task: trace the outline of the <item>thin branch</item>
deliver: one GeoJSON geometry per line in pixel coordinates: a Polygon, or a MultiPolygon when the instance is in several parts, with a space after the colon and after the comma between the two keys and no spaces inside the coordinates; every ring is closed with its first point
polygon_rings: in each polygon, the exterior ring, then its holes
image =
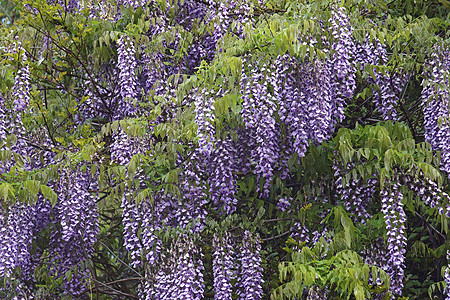
{"type": "Polygon", "coordinates": [[[289,234],[292,231],[288,230],[290,231],[287,231],[283,233],[276,236],[271,237],[266,239],[262,239],[263,242],[265,242],[277,239],[285,236],[289,234]]]}
{"type": "Polygon", "coordinates": [[[142,278],[143,278],[142,275],[133,268],[118,257],[108,246],[101,241],[98,242],[101,244],[110,251],[112,255],[116,257],[119,261],[131,270],[142,278]]]}

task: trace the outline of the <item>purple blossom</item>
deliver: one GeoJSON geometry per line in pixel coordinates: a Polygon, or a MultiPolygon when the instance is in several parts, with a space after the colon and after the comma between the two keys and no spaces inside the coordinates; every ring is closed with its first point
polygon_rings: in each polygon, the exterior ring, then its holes
{"type": "Polygon", "coordinates": [[[226,233],[221,237],[217,236],[219,235],[214,235],[213,246],[214,249],[213,260],[214,288],[215,292],[214,299],[219,300],[227,300],[232,298],[232,285],[231,281],[234,277],[234,253],[233,246],[231,243],[230,238],[228,233],[226,233]]]}
{"type": "MultiPolygon", "coordinates": [[[[334,166],[335,170],[336,182],[336,190],[337,194],[344,203],[344,206],[351,215],[353,222],[365,224],[368,219],[372,217],[367,211],[367,207],[373,200],[376,187],[378,182],[376,178],[371,178],[366,181],[361,178],[356,179],[352,177],[348,183],[344,187],[343,182],[343,175],[338,167],[334,166]]],[[[348,167],[346,171],[347,172],[351,171],[348,167]]]]}
{"type": "Polygon", "coordinates": [[[280,131],[275,119],[276,105],[276,99],[269,91],[268,83],[272,79],[270,75],[271,71],[265,64],[253,66],[250,63],[247,68],[250,69],[251,76],[248,78],[243,67],[241,79],[241,90],[243,102],[241,114],[247,130],[252,131],[256,140],[256,146],[251,155],[251,161],[255,166],[254,173],[258,175],[259,180],[264,179],[264,184],[261,193],[262,196],[267,196],[270,188],[276,163],[279,157],[279,147],[278,147],[280,131]]]}
{"type": "Polygon", "coordinates": [[[450,176],[450,128],[448,122],[449,87],[450,69],[450,52],[447,46],[441,45],[436,45],[431,57],[426,63],[424,70],[424,74],[425,79],[422,83],[423,88],[422,93],[425,134],[425,140],[430,143],[435,150],[441,151],[441,170],[445,172],[450,176]]]}
{"type": "Polygon", "coordinates": [[[291,205],[291,203],[293,199],[290,197],[282,197],[278,200],[277,207],[278,209],[284,212],[287,212],[289,209],[291,205]]]}
{"type": "Polygon", "coordinates": [[[214,93],[210,91],[203,90],[202,92],[196,94],[194,98],[195,100],[195,122],[198,126],[197,133],[199,140],[199,144],[200,152],[208,155],[212,152],[213,148],[215,129],[213,125],[215,117],[214,112],[214,93]]]}
{"type": "MultiPolygon", "coordinates": [[[[446,300],[450,300],[450,269],[449,265],[447,265],[444,271],[444,280],[447,286],[444,291],[445,299],[446,300]]],[[[448,249],[447,251],[447,261],[449,261],[450,259],[450,252],[448,249]]]]}
{"type": "Polygon", "coordinates": [[[230,214],[236,210],[236,206],[238,201],[235,196],[237,188],[235,175],[233,174],[235,157],[236,157],[236,152],[233,141],[229,138],[217,141],[215,145],[216,146],[211,155],[209,168],[211,169],[211,173],[208,178],[208,182],[210,187],[211,199],[217,208],[222,207],[226,214],[230,214]]]}
{"type": "Polygon", "coordinates": [[[19,67],[16,74],[13,88],[12,97],[14,104],[14,110],[20,113],[28,106],[30,99],[30,73],[29,66],[27,62],[27,57],[23,48],[19,40],[13,45],[15,45],[11,51],[10,49],[11,54],[17,57],[19,63],[19,67]]]}
{"type": "Polygon", "coordinates": [[[147,4],[150,1],[146,0],[118,0],[118,5],[122,5],[126,7],[131,7],[135,9],[139,8],[140,7],[144,8],[147,4]]]}
{"type": "Polygon", "coordinates": [[[56,278],[63,277],[63,286],[65,294],[75,296],[79,294],[87,283],[87,278],[89,278],[88,269],[82,270],[75,274],[69,279],[65,275],[67,271],[72,270],[73,267],[79,267],[89,260],[93,250],[92,246],[96,242],[98,231],[97,208],[94,196],[87,191],[91,188],[96,189],[96,182],[87,173],[83,172],[79,169],[75,170],[66,170],[61,170],[60,179],[57,189],[58,197],[59,201],[54,208],[54,215],[55,219],[52,225],[49,248],[49,261],[55,266],[51,270],[50,274],[56,278]]]}
{"type": "Polygon", "coordinates": [[[332,16],[330,20],[331,26],[331,35],[335,41],[332,45],[333,55],[330,64],[330,70],[331,74],[335,74],[335,80],[333,81],[334,93],[334,99],[331,110],[335,119],[339,121],[343,120],[344,116],[343,110],[346,102],[346,99],[351,97],[356,86],[356,72],[352,59],[355,55],[357,51],[354,40],[352,36],[353,30],[349,17],[344,7],[340,7],[332,10],[332,16]]]}
{"type": "Polygon", "coordinates": [[[262,285],[264,282],[262,275],[261,259],[260,254],[261,246],[258,234],[252,235],[249,231],[245,231],[243,237],[240,255],[240,277],[238,294],[239,298],[237,299],[253,300],[262,299],[263,295],[262,285]]]}
{"type": "Polygon", "coordinates": [[[406,215],[403,209],[402,198],[403,200],[403,195],[400,189],[400,185],[398,182],[398,178],[393,178],[392,183],[388,183],[385,189],[380,192],[382,206],[381,211],[383,214],[385,219],[387,239],[386,243],[387,245],[388,263],[385,267],[385,270],[391,278],[391,284],[390,289],[391,293],[396,295],[401,296],[403,287],[403,280],[405,265],[406,241],[406,234],[405,230],[406,215]]]}
{"type": "Polygon", "coordinates": [[[135,55],[135,48],[133,40],[127,36],[122,36],[118,41],[118,58],[117,67],[119,71],[119,75],[120,93],[122,100],[119,105],[118,110],[124,112],[128,115],[132,115],[136,112],[136,108],[133,102],[137,100],[138,93],[137,78],[135,74],[135,70],[137,65],[135,55]]]}
{"type": "Polygon", "coordinates": [[[192,239],[181,233],[176,242],[173,243],[166,258],[165,264],[160,265],[160,269],[155,277],[155,283],[153,289],[149,291],[154,300],[174,300],[179,299],[194,300],[198,300],[203,298],[204,287],[203,276],[204,269],[202,261],[203,255],[199,249],[194,244],[192,239]]]}

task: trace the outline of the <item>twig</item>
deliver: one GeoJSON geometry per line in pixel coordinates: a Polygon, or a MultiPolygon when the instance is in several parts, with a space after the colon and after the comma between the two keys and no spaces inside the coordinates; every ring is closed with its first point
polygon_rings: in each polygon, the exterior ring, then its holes
{"type": "Polygon", "coordinates": [[[143,278],[141,274],[139,273],[133,268],[118,257],[107,245],[100,241],[98,242],[101,244],[111,252],[111,254],[115,256],[120,262],[126,266],[135,273],[141,277],[139,278],[143,278]]]}
{"type": "Polygon", "coordinates": [[[263,242],[265,242],[276,239],[280,238],[289,234],[292,231],[288,230],[290,231],[287,231],[279,235],[265,239],[262,239],[263,242]]]}

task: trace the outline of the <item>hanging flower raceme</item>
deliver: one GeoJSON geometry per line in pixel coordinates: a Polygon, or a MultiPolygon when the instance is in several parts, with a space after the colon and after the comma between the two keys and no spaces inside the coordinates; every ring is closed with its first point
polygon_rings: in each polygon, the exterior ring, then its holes
{"type": "Polygon", "coordinates": [[[287,136],[284,148],[286,159],[295,151],[299,157],[303,157],[306,153],[309,141],[319,144],[328,139],[333,131],[336,121],[333,114],[334,105],[334,97],[333,76],[329,65],[320,60],[315,60],[312,62],[299,62],[286,54],[275,61],[275,66],[276,70],[270,82],[273,87],[273,91],[274,95],[278,101],[280,108],[278,112],[280,119],[286,126],[286,130],[287,136]]]}
{"type": "Polygon", "coordinates": [[[137,99],[138,93],[137,78],[135,72],[136,66],[137,66],[135,54],[136,52],[135,47],[133,41],[130,37],[126,36],[122,36],[118,41],[118,58],[117,67],[119,71],[119,75],[120,93],[122,100],[119,104],[118,111],[126,115],[132,115],[136,112],[137,108],[135,107],[133,102],[137,99]]]}
{"type": "Polygon", "coordinates": [[[139,228],[141,224],[143,216],[143,210],[142,205],[137,205],[133,200],[132,195],[129,191],[123,195],[122,200],[121,208],[123,209],[122,217],[122,221],[124,228],[123,232],[124,240],[124,246],[130,255],[131,265],[134,267],[141,265],[141,243],[138,234],[139,228]]]}
{"type": "Polygon", "coordinates": [[[54,208],[55,221],[50,235],[49,256],[50,262],[56,266],[51,271],[52,276],[58,277],[63,277],[64,292],[70,295],[78,295],[83,289],[87,282],[88,274],[88,270],[81,271],[68,278],[64,275],[75,266],[79,267],[84,262],[90,259],[93,250],[92,246],[97,241],[98,227],[98,216],[95,198],[88,190],[91,189],[96,189],[96,181],[87,174],[79,169],[73,170],[66,169],[61,171],[60,176],[60,180],[56,190],[60,199],[54,208]]]}
{"type": "Polygon", "coordinates": [[[403,209],[402,198],[403,200],[403,195],[400,189],[399,179],[396,175],[392,180],[392,182],[387,182],[385,188],[380,192],[382,205],[381,212],[383,213],[385,220],[387,235],[388,263],[384,268],[390,277],[391,281],[390,291],[393,294],[401,296],[403,287],[403,280],[405,265],[406,241],[405,222],[406,224],[406,215],[403,209]]]}
{"type": "Polygon", "coordinates": [[[415,168],[416,172],[416,176],[405,176],[404,178],[406,185],[410,190],[414,192],[416,196],[421,198],[424,203],[428,206],[432,208],[436,208],[439,214],[450,218],[450,196],[439,187],[436,183],[429,179],[426,179],[423,173],[419,168],[415,168]]]}
{"type": "Polygon", "coordinates": [[[217,208],[222,207],[226,214],[230,214],[236,210],[237,200],[235,196],[237,187],[236,186],[236,181],[234,173],[233,175],[234,167],[234,163],[236,152],[233,141],[229,138],[217,141],[215,146],[216,146],[210,158],[211,162],[209,166],[211,169],[211,173],[208,178],[208,182],[210,187],[211,198],[217,208]]]}
{"type": "Polygon", "coordinates": [[[450,67],[450,50],[448,46],[440,45],[436,45],[430,58],[427,62],[423,74],[425,78],[422,84],[423,88],[422,95],[424,117],[425,137],[426,141],[430,143],[435,150],[441,151],[441,170],[445,172],[450,176],[450,136],[449,115],[448,111],[449,103],[450,67]]]}
{"type": "Polygon", "coordinates": [[[182,203],[173,206],[173,210],[171,212],[172,219],[170,224],[175,227],[178,226],[185,228],[190,227],[193,232],[200,233],[204,228],[204,223],[207,213],[205,206],[208,202],[207,195],[206,180],[203,180],[207,173],[205,172],[207,168],[206,164],[208,160],[203,153],[196,149],[194,151],[179,177],[180,189],[183,199],[182,203]]]}
{"type": "Polygon", "coordinates": [[[215,118],[214,111],[214,93],[211,91],[202,90],[201,92],[197,92],[194,97],[195,101],[195,122],[198,127],[197,132],[199,140],[199,148],[200,152],[206,155],[210,155],[213,149],[213,144],[215,140],[215,129],[213,123],[215,118]]]}
{"type": "MultiPolygon", "coordinates": [[[[264,183],[262,191],[260,191],[262,196],[267,196],[271,185],[275,166],[279,158],[279,141],[280,129],[275,119],[276,103],[276,99],[269,91],[269,84],[272,79],[271,75],[271,70],[265,64],[252,66],[250,63],[247,67],[251,70],[251,77],[247,76],[243,65],[241,80],[241,90],[243,102],[241,114],[247,130],[251,131],[256,141],[256,146],[251,155],[251,160],[255,165],[254,173],[258,175],[258,179],[264,178],[264,183]]],[[[260,190],[258,184],[258,191],[260,190]]]]}
{"type": "MultiPolygon", "coordinates": [[[[445,300],[450,300],[450,265],[447,265],[444,272],[444,280],[447,285],[446,289],[444,290],[445,300]]],[[[450,261],[450,252],[448,249],[447,252],[447,261],[450,261]]]]}
{"type": "Polygon", "coordinates": [[[367,206],[372,202],[378,180],[374,178],[371,178],[365,181],[361,178],[356,179],[352,177],[344,186],[343,181],[343,177],[351,171],[351,167],[350,166],[346,168],[345,172],[342,172],[340,168],[336,164],[332,167],[335,171],[336,183],[336,193],[344,203],[345,210],[350,213],[354,223],[363,223],[364,225],[371,216],[367,211],[367,206]]]}
{"type": "Polygon", "coordinates": [[[183,234],[181,234],[176,242],[172,244],[166,259],[165,264],[161,264],[159,272],[155,275],[155,283],[153,289],[149,291],[155,300],[175,300],[179,299],[194,300],[198,300],[203,299],[204,286],[203,277],[204,268],[202,263],[203,255],[200,249],[194,243],[192,239],[183,234]]]}
{"type": "Polygon", "coordinates": [[[262,299],[263,294],[262,285],[264,282],[262,275],[261,259],[260,254],[261,246],[258,234],[252,235],[249,231],[245,231],[243,237],[240,255],[240,263],[241,263],[239,276],[240,280],[238,286],[238,294],[240,299],[253,300],[262,299]]]}
{"type": "Polygon", "coordinates": [[[214,251],[213,258],[214,289],[215,291],[214,299],[219,300],[225,300],[232,299],[232,283],[231,281],[234,277],[234,252],[230,237],[228,233],[226,233],[222,236],[214,235],[213,244],[214,251]]]}
{"type": "Polygon", "coordinates": [[[332,46],[334,53],[328,67],[330,74],[334,74],[335,77],[333,81],[334,93],[333,91],[334,100],[333,105],[331,110],[335,119],[339,121],[342,121],[344,117],[344,107],[347,99],[351,97],[356,86],[356,71],[352,60],[357,52],[354,40],[352,36],[353,30],[349,17],[344,7],[340,7],[332,10],[332,16],[330,20],[331,26],[331,35],[335,41],[332,46]]]}
{"type": "Polygon", "coordinates": [[[15,77],[15,81],[13,89],[12,98],[14,102],[14,108],[17,112],[21,112],[28,106],[30,99],[30,71],[29,66],[27,63],[27,58],[24,50],[19,44],[17,47],[18,49],[13,54],[19,56],[19,64],[20,66],[15,77]]]}
{"type": "MultiPolygon", "coordinates": [[[[387,69],[381,72],[374,70],[373,74],[375,78],[370,77],[368,81],[375,86],[373,90],[375,108],[381,113],[384,120],[388,120],[397,121],[398,119],[396,107],[398,106],[401,94],[409,77],[399,72],[394,73],[387,69]]],[[[367,45],[363,48],[367,49],[366,56],[363,60],[368,64],[385,67],[388,61],[386,47],[377,39],[371,43],[368,36],[365,43],[367,45]]],[[[360,66],[364,67],[364,63],[360,66]]]]}

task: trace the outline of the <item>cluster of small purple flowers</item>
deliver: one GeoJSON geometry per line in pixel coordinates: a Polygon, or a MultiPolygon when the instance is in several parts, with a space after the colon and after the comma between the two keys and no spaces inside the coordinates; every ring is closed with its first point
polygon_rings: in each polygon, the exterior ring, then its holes
{"type": "Polygon", "coordinates": [[[450,129],[448,117],[448,107],[450,96],[448,88],[450,75],[450,47],[437,44],[434,51],[426,64],[423,75],[425,79],[422,83],[422,96],[424,117],[425,137],[426,141],[430,143],[435,150],[441,151],[441,170],[445,172],[450,176],[450,129]]]}
{"type": "Polygon", "coordinates": [[[341,7],[333,10],[331,19],[330,20],[332,30],[331,35],[335,41],[332,45],[332,49],[334,53],[330,62],[331,66],[330,72],[336,76],[336,79],[333,83],[335,97],[332,109],[333,114],[335,119],[341,121],[344,117],[344,112],[343,110],[346,103],[346,99],[351,97],[356,86],[356,70],[353,62],[352,61],[353,57],[357,51],[354,40],[352,36],[353,28],[351,24],[345,8],[341,7]]]}
{"type": "MultiPolygon", "coordinates": [[[[393,73],[386,69],[384,74],[374,70],[375,80],[370,77],[369,82],[373,83],[379,88],[374,88],[374,103],[376,108],[382,115],[384,120],[388,120],[397,121],[398,119],[396,107],[400,99],[400,95],[403,90],[408,78],[405,74],[393,73]]],[[[386,48],[379,40],[375,40],[375,46],[368,41],[366,42],[372,50],[369,54],[368,60],[370,64],[384,66],[387,62],[387,57],[386,48]]]]}
{"type": "Polygon", "coordinates": [[[42,253],[43,249],[41,249],[35,245],[33,251],[31,251],[32,244],[39,232],[49,224],[51,207],[49,202],[44,200],[41,194],[39,194],[36,203],[32,204],[16,203],[9,208],[9,213],[2,211],[0,215],[0,276],[5,278],[18,275],[12,273],[14,269],[20,268],[20,279],[24,282],[34,282],[34,270],[42,253]]]}
{"type": "Polygon", "coordinates": [[[328,299],[327,294],[328,294],[328,290],[325,288],[320,288],[317,286],[313,286],[308,290],[308,294],[306,298],[306,300],[326,300],[328,299]]]}
{"type": "MultiPolygon", "coordinates": [[[[382,238],[378,238],[371,243],[369,247],[364,247],[360,254],[363,258],[365,263],[369,265],[376,266],[384,270],[388,270],[389,266],[389,257],[384,240],[382,238]]],[[[369,279],[369,283],[372,284],[381,285],[383,284],[379,275],[374,282],[371,276],[369,279]]]]}
{"type": "Polygon", "coordinates": [[[138,95],[137,90],[137,77],[135,73],[136,66],[135,47],[133,41],[130,37],[126,36],[122,36],[118,41],[118,59],[117,66],[119,73],[120,94],[122,98],[122,101],[119,105],[118,110],[123,112],[127,115],[132,115],[136,109],[133,104],[133,101],[136,100],[138,95]]]}
{"type": "Polygon", "coordinates": [[[304,243],[309,244],[310,242],[310,232],[308,228],[303,224],[299,221],[296,221],[291,228],[291,237],[296,241],[299,243],[304,243]]]}
{"type": "Polygon", "coordinates": [[[134,155],[140,154],[144,154],[150,148],[149,144],[149,140],[145,137],[131,136],[125,132],[122,128],[119,128],[115,131],[114,131],[112,136],[113,140],[110,147],[111,159],[121,165],[127,165],[130,161],[134,155]]]}
{"type": "Polygon", "coordinates": [[[336,191],[339,196],[344,203],[346,210],[351,214],[352,218],[355,223],[361,222],[361,223],[365,224],[367,219],[368,219],[372,216],[367,212],[367,206],[371,203],[374,196],[375,190],[377,183],[377,179],[374,178],[368,179],[366,183],[362,178],[357,179],[351,178],[349,182],[344,186],[342,184],[342,175],[339,174],[336,183],[336,191]]]}
{"type": "Polygon", "coordinates": [[[216,147],[211,155],[209,167],[211,168],[210,175],[208,178],[208,182],[210,187],[210,191],[211,199],[217,208],[222,207],[226,214],[231,214],[236,210],[237,200],[235,196],[237,187],[236,186],[236,179],[233,173],[234,169],[234,162],[236,153],[233,141],[229,137],[224,140],[218,140],[215,145],[216,147]]]}
{"type": "Polygon", "coordinates": [[[270,93],[268,83],[271,78],[270,74],[271,70],[265,64],[252,66],[250,63],[247,67],[251,70],[251,76],[247,77],[244,64],[243,67],[241,81],[241,90],[243,102],[243,108],[241,112],[245,125],[248,130],[253,132],[256,140],[256,146],[253,150],[251,158],[255,166],[254,172],[258,175],[258,180],[265,179],[261,195],[267,196],[272,181],[274,169],[279,157],[279,149],[278,145],[280,132],[275,120],[276,100],[274,96],[270,93]]]}
{"type": "Polygon", "coordinates": [[[200,94],[199,92],[194,96],[195,102],[195,122],[198,126],[197,133],[199,140],[199,147],[201,152],[207,155],[211,154],[213,148],[215,129],[213,123],[215,118],[214,111],[214,93],[210,91],[203,90],[200,94]]]}
{"type": "Polygon", "coordinates": [[[126,7],[132,7],[135,9],[139,8],[140,7],[145,7],[149,1],[147,0],[119,0],[118,3],[118,5],[122,5],[126,7]]]}
{"type": "Polygon", "coordinates": [[[204,269],[202,261],[203,255],[194,243],[192,239],[181,233],[176,242],[172,244],[165,261],[165,264],[160,265],[160,269],[155,278],[155,283],[152,289],[147,292],[151,295],[150,299],[159,300],[174,300],[178,299],[195,300],[203,299],[204,286],[203,277],[203,273],[204,269]]]}
{"type": "MultiPolygon", "coordinates": [[[[292,144],[293,152],[296,152],[300,158],[304,156],[307,150],[308,142],[306,123],[302,116],[304,115],[303,110],[308,104],[300,102],[297,80],[302,76],[297,76],[296,72],[291,71],[298,62],[288,55],[284,55],[275,61],[276,72],[274,72],[274,94],[278,101],[280,106],[279,113],[281,121],[286,124],[288,136],[292,137],[290,141],[292,144]]],[[[288,147],[286,155],[291,154],[288,147]]]]}
{"type": "Polygon", "coordinates": [[[214,285],[215,294],[214,299],[219,300],[225,300],[232,299],[232,290],[233,288],[231,280],[234,278],[234,263],[233,259],[234,255],[233,245],[231,243],[230,234],[226,233],[222,236],[214,235],[213,244],[214,251],[213,258],[213,263],[214,285]]]}
{"type": "Polygon", "coordinates": [[[65,293],[72,295],[77,295],[82,291],[88,277],[87,269],[72,275],[70,279],[65,276],[67,271],[71,271],[73,267],[80,267],[85,261],[89,260],[92,253],[92,246],[97,241],[98,227],[98,216],[95,198],[88,190],[96,188],[96,182],[87,174],[79,169],[77,170],[70,170],[66,169],[61,171],[60,178],[57,188],[58,197],[59,201],[54,208],[53,214],[55,219],[52,223],[53,230],[50,235],[49,256],[51,263],[55,265],[52,270],[52,275],[58,278],[63,276],[63,284],[65,293]]]}
{"type": "Polygon", "coordinates": [[[404,211],[402,201],[403,197],[397,177],[393,178],[391,183],[386,184],[386,188],[380,192],[382,205],[381,211],[384,215],[387,233],[387,242],[389,260],[385,270],[391,278],[391,284],[390,289],[391,293],[399,296],[402,294],[404,270],[405,266],[406,240],[405,224],[406,220],[406,215],[404,211]]]}
{"type": "Polygon", "coordinates": [[[14,102],[14,110],[20,113],[25,109],[28,104],[30,100],[30,71],[29,66],[27,63],[27,58],[23,48],[22,47],[19,42],[13,52],[19,56],[20,66],[15,77],[15,83],[13,89],[12,98],[14,102]]]}
{"type": "Polygon", "coordinates": [[[282,197],[278,200],[277,204],[277,208],[282,211],[284,212],[288,212],[291,205],[292,199],[293,201],[292,197],[282,197]]]}
{"type": "Polygon", "coordinates": [[[254,300],[262,299],[263,294],[262,285],[264,282],[262,275],[261,259],[260,254],[261,246],[258,234],[252,235],[249,231],[245,231],[243,237],[240,255],[240,264],[241,262],[239,273],[240,279],[237,292],[239,299],[254,300]]]}
{"type": "Polygon", "coordinates": [[[285,155],[289,155],[296,151],[299,157],[303,157],[306,153],[308,145],[308,140],[318,144],[329,138],[334,129],[336,106],[341,104],[336,103],[336,97],[342,97],[335,93],[334,86],[335,79],[329,63],[325,63],[317,59],[311,63],[302,63],[286,55],[277,58],[275,65],[276,70],[270,82],[273,87],[273,93],[280,107],[278,114],[282,123],[286,126],[287,137],[286,141],[288,144],[285,150],[285,155]]]}
{"type": "Polygon", "coordinates": [[[341,166],[336,162],[339,160],[335,160],[333,167],[335,180],[336,194],[344,203],[344,207],[351,215],[353,222],[357,223],[360,222],[364,224],[371,216],[367,211],[367,207],[371,202],[376,188],[377,182],[377,178],[371,178],[366,181],[361,178],[356,179],[352,177],[344,186],[343,182],[344,176],[350,172],[354,165],[353,163],[349,163],[347,167],[341,166]]]}
{"type": "MultiPolygon", "coordinates": [[[[445,290],[444,291],[445,300],[450,300],[450,265],[447,265],[444,271],[444,280],[447,286],[445,290]]],[[[447,261],[450,261],[450,252],[448,249],[447,252],[447,261]]]]}
{"type": "Polygon", "coordinates": [[[51,4],[57,4],[61,5],[64,10],[64,11],[73,13],[77,11],[80,7],[80,5],[79,0],[46,0],[51,4]]]}
{"type": "Polygon", "coordinates": [[[422,201],[427,205],[432,208],[436,208],[439,214],[444,215],[447,217],[450,217],[450,196],[440,188],[436,183],[429,179],[426,179],[422,171],[416,168],[417,176],[405,176],[404,180],[407,187],[417,195],[415,196],[421,197],[422,201]],[[446,203],[445,209],[441,203],[446,203]]]}
{"type": "Polygon", "coordinates": [[[123,194],[121,208],[123,209],[122,218],[122,222],[124,227],[123,232],[124,242],[124,246],[130,255],[131,265],[134,267],[141,265],[141,244],[138,236],[139,226],[142,220],[142,205],[137,205],[133,200],[130,192],[128,192],[123,194]]]}
{"type": "MultiPolygon", "coordinates": [[[[9,215],[6,222],[4,221],[2,225],[4,226],[1,231],[0,266],[0,276],[10,276],[12,269],[19,267],[25,268],[24,272],[28,273],[26,269],[31,265],[31,261],[30,248],[33,237],[32,222],[32,210],[30,206],[19,203],[10,208],[9,215]]],[[[3,215],[2,218],[6,218],[3,215]]]]}

